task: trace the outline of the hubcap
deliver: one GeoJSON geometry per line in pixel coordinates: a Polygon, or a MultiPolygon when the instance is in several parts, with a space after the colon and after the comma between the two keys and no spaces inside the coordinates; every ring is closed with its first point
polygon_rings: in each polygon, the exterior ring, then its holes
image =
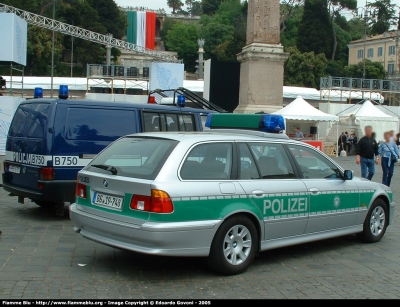
{"type": "Polygon", "coordinates": [[[384,228],[385,224],[385,212],[383,208],[379,206],[378,206],[371,212],[370,225],[371,233],[376,236],[380,235],[382,232],[384,228]]]}
{"type": "Polygon", "coordinates": [[[227,233],[224,240],[223,249],[224,255],[226,259],[230,264],[234,265],[238,265],[244,262],[248,257],[250,253],[252,244],[252,240],[250,232],[245,226],[241,225],[236,225],[231,228],[227,233]]]}

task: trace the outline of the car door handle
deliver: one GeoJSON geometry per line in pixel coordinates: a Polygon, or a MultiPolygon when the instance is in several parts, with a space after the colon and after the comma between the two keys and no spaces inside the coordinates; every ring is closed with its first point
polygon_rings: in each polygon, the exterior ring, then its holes
{"type": "Polygon", "coordinates": [[[308,190],[313,194],[318,195],[320,192],[318,188],[312,188],[308,190]]]}
{"type": "Polygon", "coordinates": [[[254,195],[258,197],[263,197],[265,194],[266,193],[262,190],[255,190],[251,193],[254,195]]]}

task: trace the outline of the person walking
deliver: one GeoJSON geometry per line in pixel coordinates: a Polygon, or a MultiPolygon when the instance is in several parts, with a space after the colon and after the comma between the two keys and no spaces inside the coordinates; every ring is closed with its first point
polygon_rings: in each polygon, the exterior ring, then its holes
{"type": "Polygon", "coordinates": [[[379,164],[378,145],[376,141],[372,136],[373,136],[372,126],[365,126],[365,136],[361,138],[358,142],[356,150],[356,163],[361,166],[361,173],[362,177],[371,180],[375,173],[375,164],[379,164]]]}
{"type": "Polygon", "coordinates": [[[399,151],[394,141],[392,141],[392,136],[391,132],[384,132],[384,140],[379,146],[378,153],[381,158],[381,165],[383,173],[382,182],[385,185],[389,187],[391,183],[391,179],[394,173],[394,165],[398,162],[399,156],[399,151]]]}
{"type": "Polygon", "coordinates": [[[346,142],[347,142],[347,138],[345,134],[345,132],[342,132],[341,136],[340,136],[338,141],[339,149],[339,155],[341,151],[345,150],[346,142]]]}

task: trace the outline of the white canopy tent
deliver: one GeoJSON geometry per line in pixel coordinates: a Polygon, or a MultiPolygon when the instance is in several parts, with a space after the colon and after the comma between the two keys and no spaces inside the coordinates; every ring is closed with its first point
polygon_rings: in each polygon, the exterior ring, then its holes
{"type": "Polygon", "coordinates": [[[346,110],[345,110],[338,114],[342,120],[346,120],[351,122],[351,124],[359,126],[362,130],[367,126],[372,126],[374,131],[376,135],[377,140],[383,140],[383,132],[392,130],[397,131],[399,127],[399,121],[397,117],[388,115],[376,107],[371,101],[367,100],[362,105],[360,104],[355,105],[346,110]]]}
{"type": "MultiPolygon", "coordinates": [[[[273,113],[274,114],[278,114],[283,116],[286,120],[304,122],[312,122],[317,123],[317,128],[320,121],[321,122],[339,122],[339,118],[338,116],[325,113],[317,109],[311,105],[300,96],[299,96],[288,105],[282,109],[273,113]]],[[[338,128],[337,130],[337,139],[338,137],[338,128]]],[[[318,133],[316,138],[319,139],[318,133]]]]}
{"type": "Polygon", "coordinates": [[[277,114],[281,115],[286,119],[304,121],[311,121],[316,122],[327,121],[338,122],[340,117],[325,113],[317,109],[311,105],[300,96],[296,96],[298,97],[288,105],[282,109],[273,113],[273,114],[277,114]]]}

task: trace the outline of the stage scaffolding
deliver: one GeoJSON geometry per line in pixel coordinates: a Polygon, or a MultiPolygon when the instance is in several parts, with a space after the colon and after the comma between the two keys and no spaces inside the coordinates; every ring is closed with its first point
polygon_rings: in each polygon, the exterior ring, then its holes
{"type": "Polygon", "coordinates": [[[394,80],[365,79],[359,78],[333,77],[322,77],[320,80],[320,100],[325,101],[332,102],[332,100],[337,101],[339,97],[341,102],[347,100],[348,103],[355,103],[351,100],[356,100],[355,102],[365,99],[376,100],[380,93],[389,106],[400,106],[400,81],[394,80]]]}

